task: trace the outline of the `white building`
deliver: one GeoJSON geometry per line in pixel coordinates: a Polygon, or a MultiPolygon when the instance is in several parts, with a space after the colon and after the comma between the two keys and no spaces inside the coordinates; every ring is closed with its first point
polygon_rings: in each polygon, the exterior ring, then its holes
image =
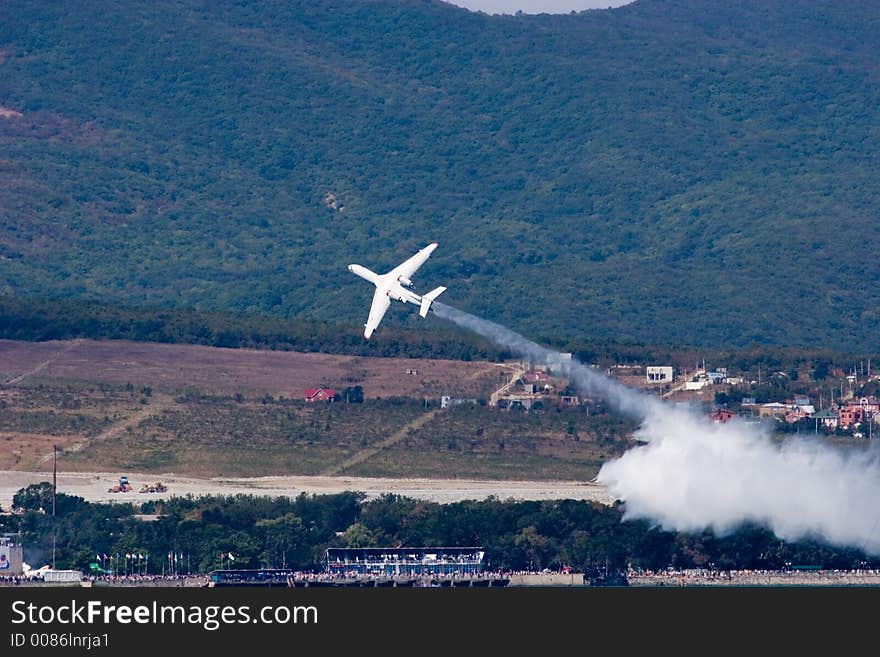
{"type": "Polygon", "coordinates": [[[671,383],[674,379],[674,370],[672,366],[648,366],[646,369],[646,383],[671,383]]]}

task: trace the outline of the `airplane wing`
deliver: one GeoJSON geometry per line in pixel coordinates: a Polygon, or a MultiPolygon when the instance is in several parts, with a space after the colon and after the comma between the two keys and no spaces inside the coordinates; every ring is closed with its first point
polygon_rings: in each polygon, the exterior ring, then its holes
{"type": "Polygon", "coordinates": [[[439,245],[435,242],[424,248],[394,269],[388,273],[396,279],[402,278],[409,279],[428,258],[437,247],[439,245]]]}
{"type": "Polygon", "coordinates": [[[376,291],[373,298],[368,319],[365,328],[364,337],[369,339],[373,332],[377,327],[389,306],[391,301],[389,297],[377,287],[376,291]]]}

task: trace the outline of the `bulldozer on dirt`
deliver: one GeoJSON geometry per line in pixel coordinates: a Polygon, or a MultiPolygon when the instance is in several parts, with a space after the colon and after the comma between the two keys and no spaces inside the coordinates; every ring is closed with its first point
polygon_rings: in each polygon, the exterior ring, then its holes
{"type": "Polygon", "coordinates": [[[108,492],[114,493],[127,492],[132,491],[132,486],[129,481],[127,476],[122,475],[119,479],[119,483],[115,485],[108,489],[108,492]]]}
{"type": "Polygon", "coordinates": [[[167,491],[167,486],[161,482],[158,482],[151,484],[144,483],[139,491],[141,493],[162,493],[167,491]]]}

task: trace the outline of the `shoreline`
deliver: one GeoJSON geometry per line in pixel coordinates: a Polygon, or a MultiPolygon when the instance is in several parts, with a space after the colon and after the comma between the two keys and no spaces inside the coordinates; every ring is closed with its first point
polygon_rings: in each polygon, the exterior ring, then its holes
{"type": "MultiPolygon", "coordinates": [[[[713,571],[687,570],[658,573],[630,572],[627,576],[629,588],[824,588],[828,587],[863,588],[880,587],[880,570],[763,571],[713,571]]],[[[44,588],[49,587],[104,588],[154,588],[161,587],[212,588],[209,574],[194,574],[174,577],[142,576],[91,579],[69,582],[47,582],[23,579],[16,581],[0,580],[0,587],[44,588]]],[[[490,577],[507,579],[506,587],[575,588],[597,588],[584,583],[583,573],[490,573],[490,577]]],[[[325,579],[330,582],[335,580],[315,574],[316,583],[325,579]]],[[[363,583],[371,583],[375,576],[364,576],[363,583]]],[[[459,580],[463,586],[470,579],[465,577],[459,580]]]]}

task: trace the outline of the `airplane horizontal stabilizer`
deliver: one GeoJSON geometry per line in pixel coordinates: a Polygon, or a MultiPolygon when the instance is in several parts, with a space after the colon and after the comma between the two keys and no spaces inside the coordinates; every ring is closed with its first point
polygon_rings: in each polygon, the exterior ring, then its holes
{"type": "Polygon", "coordinates": [[[432,303],[438,296],[448,289],[441,286],[424,295],[422,295],[421,300],[420,312],[419,313],[422,318],[426,317],[432,303]]]}

